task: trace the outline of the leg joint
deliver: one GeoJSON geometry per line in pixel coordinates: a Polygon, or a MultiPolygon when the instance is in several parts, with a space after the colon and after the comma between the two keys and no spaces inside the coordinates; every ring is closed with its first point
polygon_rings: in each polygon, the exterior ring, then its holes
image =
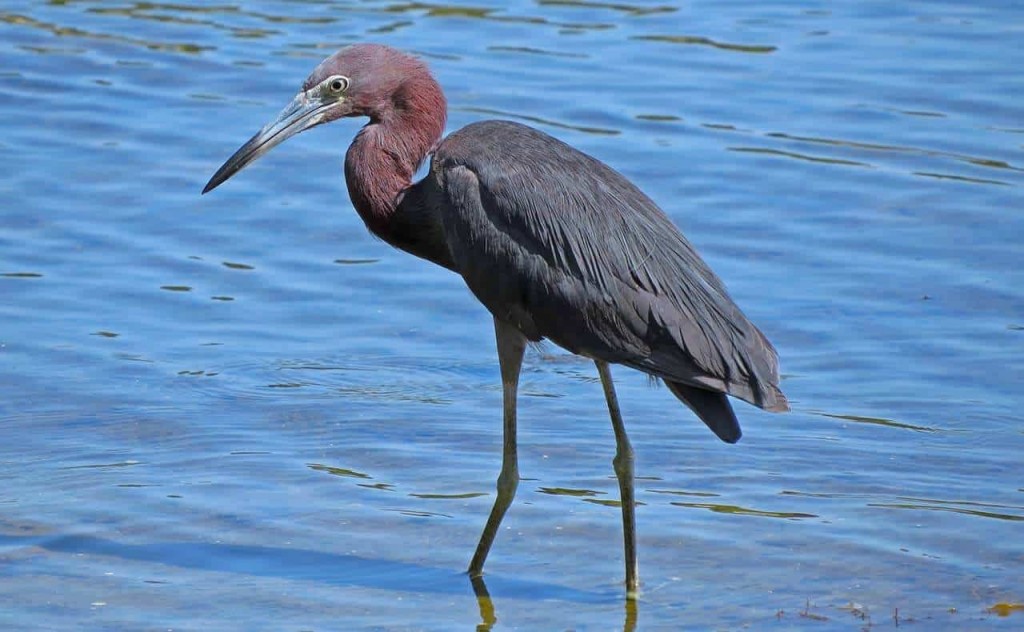
{"type": "Polygon", "coordinates": [[[633,448],[629,448],[623,451],[618,451],[612,461],[613,468],[618,475],[627,474],[631,475],[634,469],[634,463],[635,461],[633,448]]]}
{"type": "Polygon", "coordinates": [[[497,480],[497,490],[499,494],[503,494],[514,495],[518,486],[519,480],[519,473],[515,466],[510,468],[503,468],[497,480]]]}

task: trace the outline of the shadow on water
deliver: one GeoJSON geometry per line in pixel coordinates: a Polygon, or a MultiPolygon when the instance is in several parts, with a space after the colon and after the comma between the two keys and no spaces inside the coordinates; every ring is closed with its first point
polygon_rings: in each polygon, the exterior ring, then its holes
{"type": "MultiPolygon", "coordinates": [[[[201,542],[153,542],[142,544],[129,544],[87,535],[65,535],[50,537],[0,535],[0,549],[36,547],[52,552],[76,555],[102,555],[130,561],[144,562],[207,571],[313,582],[372,589],[426,593],[464,594],[467,578],[462,574],[454,574],[449,570],[415,564],[303,549],[201,542]]],[[[608,601],[610,594],[583,591],[549,583],[502,577],[492,581],[504,598],[527,599],[542,595],[546,598],[577,603],[603,603],[608,601]]],[[[478,578],[473,583],[474,591],[491,599],[482,579],[478,578]]]]}
{"type": "MultiPolygon", "coordinates": [[[[0,551],[22,548],[37,548],[54,553],[106,556],[128,561],[144,562],[205,571],[323,583],[331,585],[413,593],[464,594],[467,578],[477,599],[480,621],[476,628],[479,632],[491,631],[499,620],[499,608],[491,594],[491,590],[482,577],[468,578],[463,574],[421,565],[303,549],[199,542],[154,542],[143,544],[128,544],[89,535],[25,536],[0,534],[0,551]]],[[[490,581],[504,599],[533,599],[542,594],[544,599],[582,604],[600,604],[623,599],[623,631],[632,632],[637,628],[638,604],[636,600],[624,599],[617,593],[583,591],[549,583],[501,577],[490,581]]]]}
{"type": "MultiPolygon", "coordinates": [[[[0,550],[33,547],[56,553],[107,556],[129,561],[144,562],[205,571],[325,583],[330,585],[415,593],[464,594],[467,578],[477,599],[480,619],[476,629],[481,632],[491,630],[499,620],[499,610],[483,577],[468,578],[463,574],[416,564],[301,549],[216,543],[186,542],[154,542],[143,544],[129,544],[87,535],[65,535],[52,537],[0,535],[0,550]]],[[[505,599],[534,599],[541,594],[545,599],[582,604],[597,604],[619,599],[618,595],[578,590],[555,584],[503,577],[491,581],[505,599]]],[[[631,632],[636,629],[638,614],[637,601],[624,599],[623,631],[631,632]]]]}

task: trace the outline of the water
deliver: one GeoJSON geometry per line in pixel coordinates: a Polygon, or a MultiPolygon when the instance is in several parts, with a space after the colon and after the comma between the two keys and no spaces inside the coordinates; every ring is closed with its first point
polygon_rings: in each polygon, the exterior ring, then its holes
{"type": "Polygon", "coordinates": [[[1022,623],[1024,548],[1024,417],[1020,411],[1024,366],[1024,154],[1022,8],[1015,3],[610,3],[544,1],[455,5],[381,2],[115,3],[6,2],[0,12],[0,423],[0,628],[141,630],[516,629],[858,629],[918,622],[918,629],[1001,629],[1022,623]],[[456,277],[372,240],[350,207],[340,172],[343,151],[360,122],[340,122],[292,140],[208,197],[197,193],[222,161],[285,104],[318,61],[341,45],[368,39],[422,54],[448,91],[450,130],[489,116],[524,120],[605,160],[639,183],[680,225],[779,349],[793,413],[773,416],[739,404],[746,437],[737,447],[721,444],[665,391],[628,369],[615,372],[625,415],[637,452],[642,599],[633,611],[622,602],[620,532],[611,432],[593,366],[550,345],[527,354],[521,404],[519,493],[486,567],[491,601],[478,602],[463,571],[490,506],[500,455],[500,392],[490,319],[456,277]]]}

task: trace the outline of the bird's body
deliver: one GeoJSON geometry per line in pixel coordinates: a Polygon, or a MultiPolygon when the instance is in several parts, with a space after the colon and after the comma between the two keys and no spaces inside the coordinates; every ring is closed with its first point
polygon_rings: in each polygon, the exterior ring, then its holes
{"type": "Polygon", "coordinates": [[[789,409],[780,389],[776,350],[735,304],[719,279],[659,207],[626,178],[603,163],[538,130],[510,121],[485,121],[471,124],[440,141],[445,122],[445,100],[439,86],[421,62],[385,46],[359,45],[344,49],[324,62],[307,80],[303,91],[278,119],[241,148],[210,181],[210,190],[289,135],[340,116],[367,115],[370,119],[346,153],[345,172],[352,203],[370,230],[389,244],[456,272],[494,317],[505,389],[505,449],[498,498],[469,571],[479,575],[496,530],[515,490],[515,396],[524,342],[546,339],[597,362],[619,444],[615,462],[622,495],[627,554],[627,585],[636,590],[636,563],[632,543],[632,454],[618,410],[607,364],[622,364],[659,378],[724,441],[735,442],[741,434],[727,394],[770,411],[789,409]],[[411,179],[423,160],[432,154],[428,175],[414,184],[411,179]]]}
{"type": "Polygon", "coordinates": [[[547,338],[567,350],[597,360],[629,366],[683,387],[680,391],[689,396],[691,387],[708,391],[708,398],[679,396],[726,441],[739,439],[739,427],[724,409],[728,401],[711,393],[727,393],[767,409],[778,409],[786,403],[778,388],[777,357],[770,343],[734,304],[722,283],[658,206],[626,178],[601,162],[538,130],[510,121],[482,121],[452,133],[435,148],[428,176],[405,191],[397,215],[421,218],[413,239],[398,240],[394,245],[454,270],[495,317],[511,323],[532,342],[547,338]]]}

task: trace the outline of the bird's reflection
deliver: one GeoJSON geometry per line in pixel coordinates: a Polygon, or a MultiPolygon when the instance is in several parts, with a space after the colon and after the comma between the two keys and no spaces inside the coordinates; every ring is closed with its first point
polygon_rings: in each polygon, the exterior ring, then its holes
{"type": "Polygon", "coordinates": [[[477,599],[481,622],[477,626],[477,632],[489,632],[497,620],[492,599],[484,581],[482,576],[471,576],[470,580],[477,599]]]}
{"type": "MultiPolygon", "coordinates": [[[[475,595],[477,599],[480,618],[480,622],[476,627],[477,632],[490,632],[497,621],[496,610],[493,600],[482,576],[471,576],[470,580],[475,595]]],[[[624,611],[623,632],[635,632],[638,618],[638,600],[634,598],[625,598],[624,603],[624,611]]]]}
{"type": "Polygon", "coordinates": [[[623,628],[624,632],[635,632],[638,615],[638,606],[637,599],[633,598],[626,598],[624,601],[624,621],[623,628]]]}

